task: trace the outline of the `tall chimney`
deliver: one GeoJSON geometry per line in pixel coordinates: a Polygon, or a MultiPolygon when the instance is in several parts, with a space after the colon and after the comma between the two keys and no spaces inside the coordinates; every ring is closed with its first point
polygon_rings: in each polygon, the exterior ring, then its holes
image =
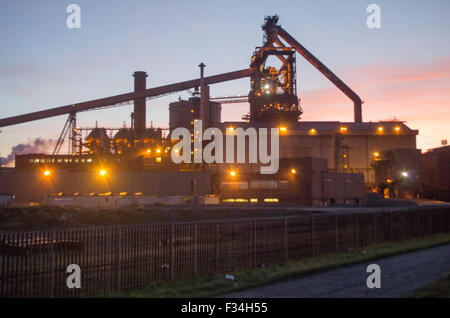
{"type": "Polygon", "coordinates": [[[201,88],[200,97],[200,119],[202,120],[203,128],[204,130],[208,128],[209,127],[210,111],[210,105],[209,86],[205,85],[204,76],[204,69],[206,65],[203,63],[199,64],[200,70],[200,84],[201,88]]]}
{"type": "MultiPolygon", "coordinates": [[[[145,97],[140,99],[134,99],[134,129],[137,134],[143,133],[146,129],[146,101],[145,97]]],[[[143,71],[137,71],[133,73],[134,81],[134,92],[142,91],[146,89],[146,83],[147,73],[143,71]]]]}

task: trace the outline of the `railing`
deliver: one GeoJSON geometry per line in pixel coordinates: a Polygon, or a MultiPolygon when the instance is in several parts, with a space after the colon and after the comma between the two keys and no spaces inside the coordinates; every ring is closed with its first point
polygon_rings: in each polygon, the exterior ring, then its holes
{"type": "Polygon", "coordinates": [[[287,217],[175,223],[89,227],[77,229],[62,229],[47,231],[0,234],[0,297],[79,297],[147,286],[153,282],[191,279],[214,273],[225,273],[237,270],[283,263],[308,257],[348,251],[381,242],[405,239],[449,231],[449,208],[416,211],[346,214],[321,214],[287,217]],[[69,264],[78,264],[81,270],[81,288],[67,288],[66,281],[69,275],[66,271],[69,264]]]}

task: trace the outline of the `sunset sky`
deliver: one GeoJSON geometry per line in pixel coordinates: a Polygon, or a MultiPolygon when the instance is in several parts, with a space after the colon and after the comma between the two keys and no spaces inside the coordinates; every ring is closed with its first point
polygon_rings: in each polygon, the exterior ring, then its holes
{"type": "MultiPolygon", "coordinates": [[[[345,1],[324,0],[314,1],[154,1],[144,0],[120,1],[116,0],[30,1],[1,1],[0,8],[0,102],[0,118],[133,91],[132,73],[137,70],[149,72],[148,88],[196,78],[199,74],[198,63],[205,62],[207,76],[247,68],[254,48],[262,44],[263,33],[260,27],[266,15],[278,14],[282,26],[351,87],[363,100],[363,121],[396,120],[406,121],[409,127],[419,130],[418,147],[424,150],[440,146],[442,138],[450,140],[450,36],[450,0],[345,1]],[[366,6],[375,2],[381,6],[381,29],[369,29],[366,25],[366,6]],[[71,2],[81,6],[81,29],[69,29],[66,25],[66,8],[71,2]]],[[[304,114],[301,119],[307,121],[326,120],[353,121],[353,103],[301,57],[297,56],[297,88],[304,114]]],[[[62,116],[54,118],[1,128],[0,139],[0,156],[6,157],[15,145],[30,142],[36,138],[57,139],[66,119],[62,116]]],[[[78,124],[83,127],[104,126],[108,127],[129,125],[132,105],[119,108],[87,112],[78,114],[78,124]]],[[[147,123],[168,128],[168,104],[180,97],[189,97],[188,93],[178,93],[147,102],[147,123]]],[[[211,86],[211,94],[216,96],[248,94],[249,79],[211,86]]],[[[248,104],[223,105],[222,119],[239,120],[248,110],[248,104]]]]}

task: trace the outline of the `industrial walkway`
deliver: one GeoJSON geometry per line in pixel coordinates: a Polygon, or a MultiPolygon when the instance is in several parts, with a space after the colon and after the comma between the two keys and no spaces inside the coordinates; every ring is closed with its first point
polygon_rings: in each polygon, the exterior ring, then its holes
{"type": "Polygon", "coordinates": [[[450,244],[373,261],[366,263],[328,271],[297,279],[275,283],[238,292],[227,294],[219,297],[269,298],[332,297],[403,297],[444,277],[446,273],[450,272],[450,244]],[[369,264],[378,264],[381,269],[381,289],[367,289],[366,284],[366,279],[370,274],[366,274],[366,269],[369,264]]]}

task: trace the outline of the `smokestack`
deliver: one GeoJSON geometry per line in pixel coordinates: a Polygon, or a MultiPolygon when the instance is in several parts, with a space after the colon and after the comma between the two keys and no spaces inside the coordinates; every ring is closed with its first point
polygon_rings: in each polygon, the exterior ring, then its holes
{"type": "Polygon", "coordinates": [[[208,128],[209,127],[210,111],[210,106],[209,99],[210,101],[209,90],[209,86],[205,85],[204,78],[204,69],[206,65],[203,63],[199,64],[200,70],[200,78],[201,90],[200,95],[200,118],[202,121],[204,130],[208,128]]]}
{"type": "MultiPolygon", "coordinates": [[[[143,133],[146,129],[146,101],[145,97],[140,99],[134,99],[134,129],[138,134],[143,133]]],[[[142,91],[146,89],[146,83],[147,73],[143,71],[137,71],[133,73],[134,81],[134,92],[142,91]]]]}

